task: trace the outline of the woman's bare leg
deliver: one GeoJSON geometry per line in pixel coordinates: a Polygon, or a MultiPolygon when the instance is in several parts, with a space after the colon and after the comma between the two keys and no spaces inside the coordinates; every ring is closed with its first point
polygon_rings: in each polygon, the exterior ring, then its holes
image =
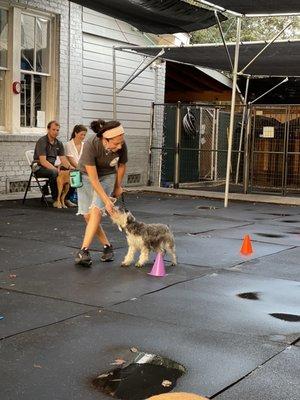
{"type": "Polygon", "coordinates": [[[97,236],[99,240],[102,245],[110,245],[110,243],[101,225],[100,224],[102,216],[102,214],[98,207],[93,207],[90,212],[89,214],[85,214],[84,216],[86,223],[87,224],[83,241],[82,246],[82,248],[89,248],[92,242],[95,235],[97,236]]]}

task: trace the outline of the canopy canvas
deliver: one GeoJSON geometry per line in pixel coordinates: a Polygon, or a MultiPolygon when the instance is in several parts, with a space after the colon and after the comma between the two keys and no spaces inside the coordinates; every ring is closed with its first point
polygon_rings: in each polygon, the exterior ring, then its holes
{"type": "Polygon", "coordinates": [[[199,4],[203,3],[208,4],[214,7],[223,11],[227,11],[236,13],[242,15],[275,15],[273,14],[281,15],[300,14],[300,0],[234,0],[215,0],[203,1],[199,0],[199,4]]]}
{"type": "MultiPolygon", "coordinates": [[[[113,0],[74,0],[74,2],[83,6],[126,22],[132,25],[143,32],[158,34],[170,34],[180,32],[190,32],[207,28],[216,24],[216,19],[213,10],[209,10],[201,7],[198,7],[181,0],[113,0]]],[[[228,19],[222,14],[218,16],[222,21],[228,19]]]]}
{"type": "MultiPolygon", "coordinates": [[[[164,49],[164,54],[160,57],[166,60],[224,71],[232,72],[231,66],[228,60],[223,44],[213,44],[209,45],[196,45],[176,47],[174,46],[131,47],[130,50],[147,56],[155,56],[164,49]]],[[[294,41],[285,41],[275,42],[270,46],[245,70],[245,74],[249,74],[255,76],[300,77],[300,40],[294,41]]],[[[240,50],[238,67],[238,71],[244,68],[265,46],[266,42],[246,42],[240,44],[240,50]]],[[[227,46],[232,59],[234,59],[235,43],[229,43],[227,46]]],[[[120,50],[125,50],[130,48],[120,46],[120,50]]]]}

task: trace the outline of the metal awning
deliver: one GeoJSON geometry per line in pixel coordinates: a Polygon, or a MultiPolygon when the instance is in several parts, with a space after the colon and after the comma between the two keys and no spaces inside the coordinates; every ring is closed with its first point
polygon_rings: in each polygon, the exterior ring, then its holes
{"type": "Polygon", "coordinates": [[[203,0],[198,0],[199,4],[208,4],[214,8],[218,9],[222,11],[227,11],[238,14],[243,15],[251,16],[258,15],[283,15],[300,14],[300,0],[247,0],[249,1],[241,0],[211,0],[207,1],[203,0]]]}
{"type": "MultiPolygon", "coordinates": [[[[116,48],[120,50],[131,51],[151,57],[155,56],[164,49],[164,53],[160,58],[171,61],[202,67],[211,68],[216,70],[232,72],[223,44],[204,44],[202,45],[193,45],[176,47],[170,46],[130,47],[126,46],[116,48]]],[[[275,42],[264,51],[244,72],[249,75],[267,77],[271,76],[276,77],[300,77],[300,40],[284,41],[275,42]]],[[[240,46],[238,69],[240,71],[266,46],[266,42],[243,42],[240,46]]],[[[232,60],[234,57],[235,43],[227,44],[232,60]]]]}
{"type": "MultiPolygon", "coordinates": [[[[162,34],[182,32],[190,32],[207,28],[216,24],[216,19],[213,11],[192,5],[181,0],[113,0],[74,0],[75,3],[126,22],[134,26],[142,32],[157,34],[162,34]]],[[[220,13],[219,17],[221,21],[228,19],[220,13]]]]}

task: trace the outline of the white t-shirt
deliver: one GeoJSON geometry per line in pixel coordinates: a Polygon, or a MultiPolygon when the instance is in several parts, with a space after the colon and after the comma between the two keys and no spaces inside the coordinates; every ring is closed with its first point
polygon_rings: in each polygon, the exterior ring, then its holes
{"type": "Polygon", "coordinates": [[[71,139],[71,140],[66,143],[65,142],[64,148],[65,146],[65,155],[68,157],[73,157],[76,163],[78,164],[79,160],[83,150],[83,146],[84,144],[82,141],[81,149],[79,153],[73,139],[71,139]]]}

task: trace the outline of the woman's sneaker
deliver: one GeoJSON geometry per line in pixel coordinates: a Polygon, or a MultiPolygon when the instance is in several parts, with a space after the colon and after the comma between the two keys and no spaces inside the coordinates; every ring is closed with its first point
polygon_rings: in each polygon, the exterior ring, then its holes
{"type": "Polygon", "coordinates": [[[101,257],[100,258],[100,259],[102,262],[106,262],[113,261],[114,260],[114,256],[113,247],[112,245],[105,245],[103,248],[103,252],[101,257]]]}
{"type": "Polygon", "coordinates": [[[92,263],[91,257],[89,252],[88,249],[84,248],[84,249],[79,250],[77,254],[76,255],[75,260],[75,264],[78,265],[86,266],[87,267],[91,265],[92,263]]]}

